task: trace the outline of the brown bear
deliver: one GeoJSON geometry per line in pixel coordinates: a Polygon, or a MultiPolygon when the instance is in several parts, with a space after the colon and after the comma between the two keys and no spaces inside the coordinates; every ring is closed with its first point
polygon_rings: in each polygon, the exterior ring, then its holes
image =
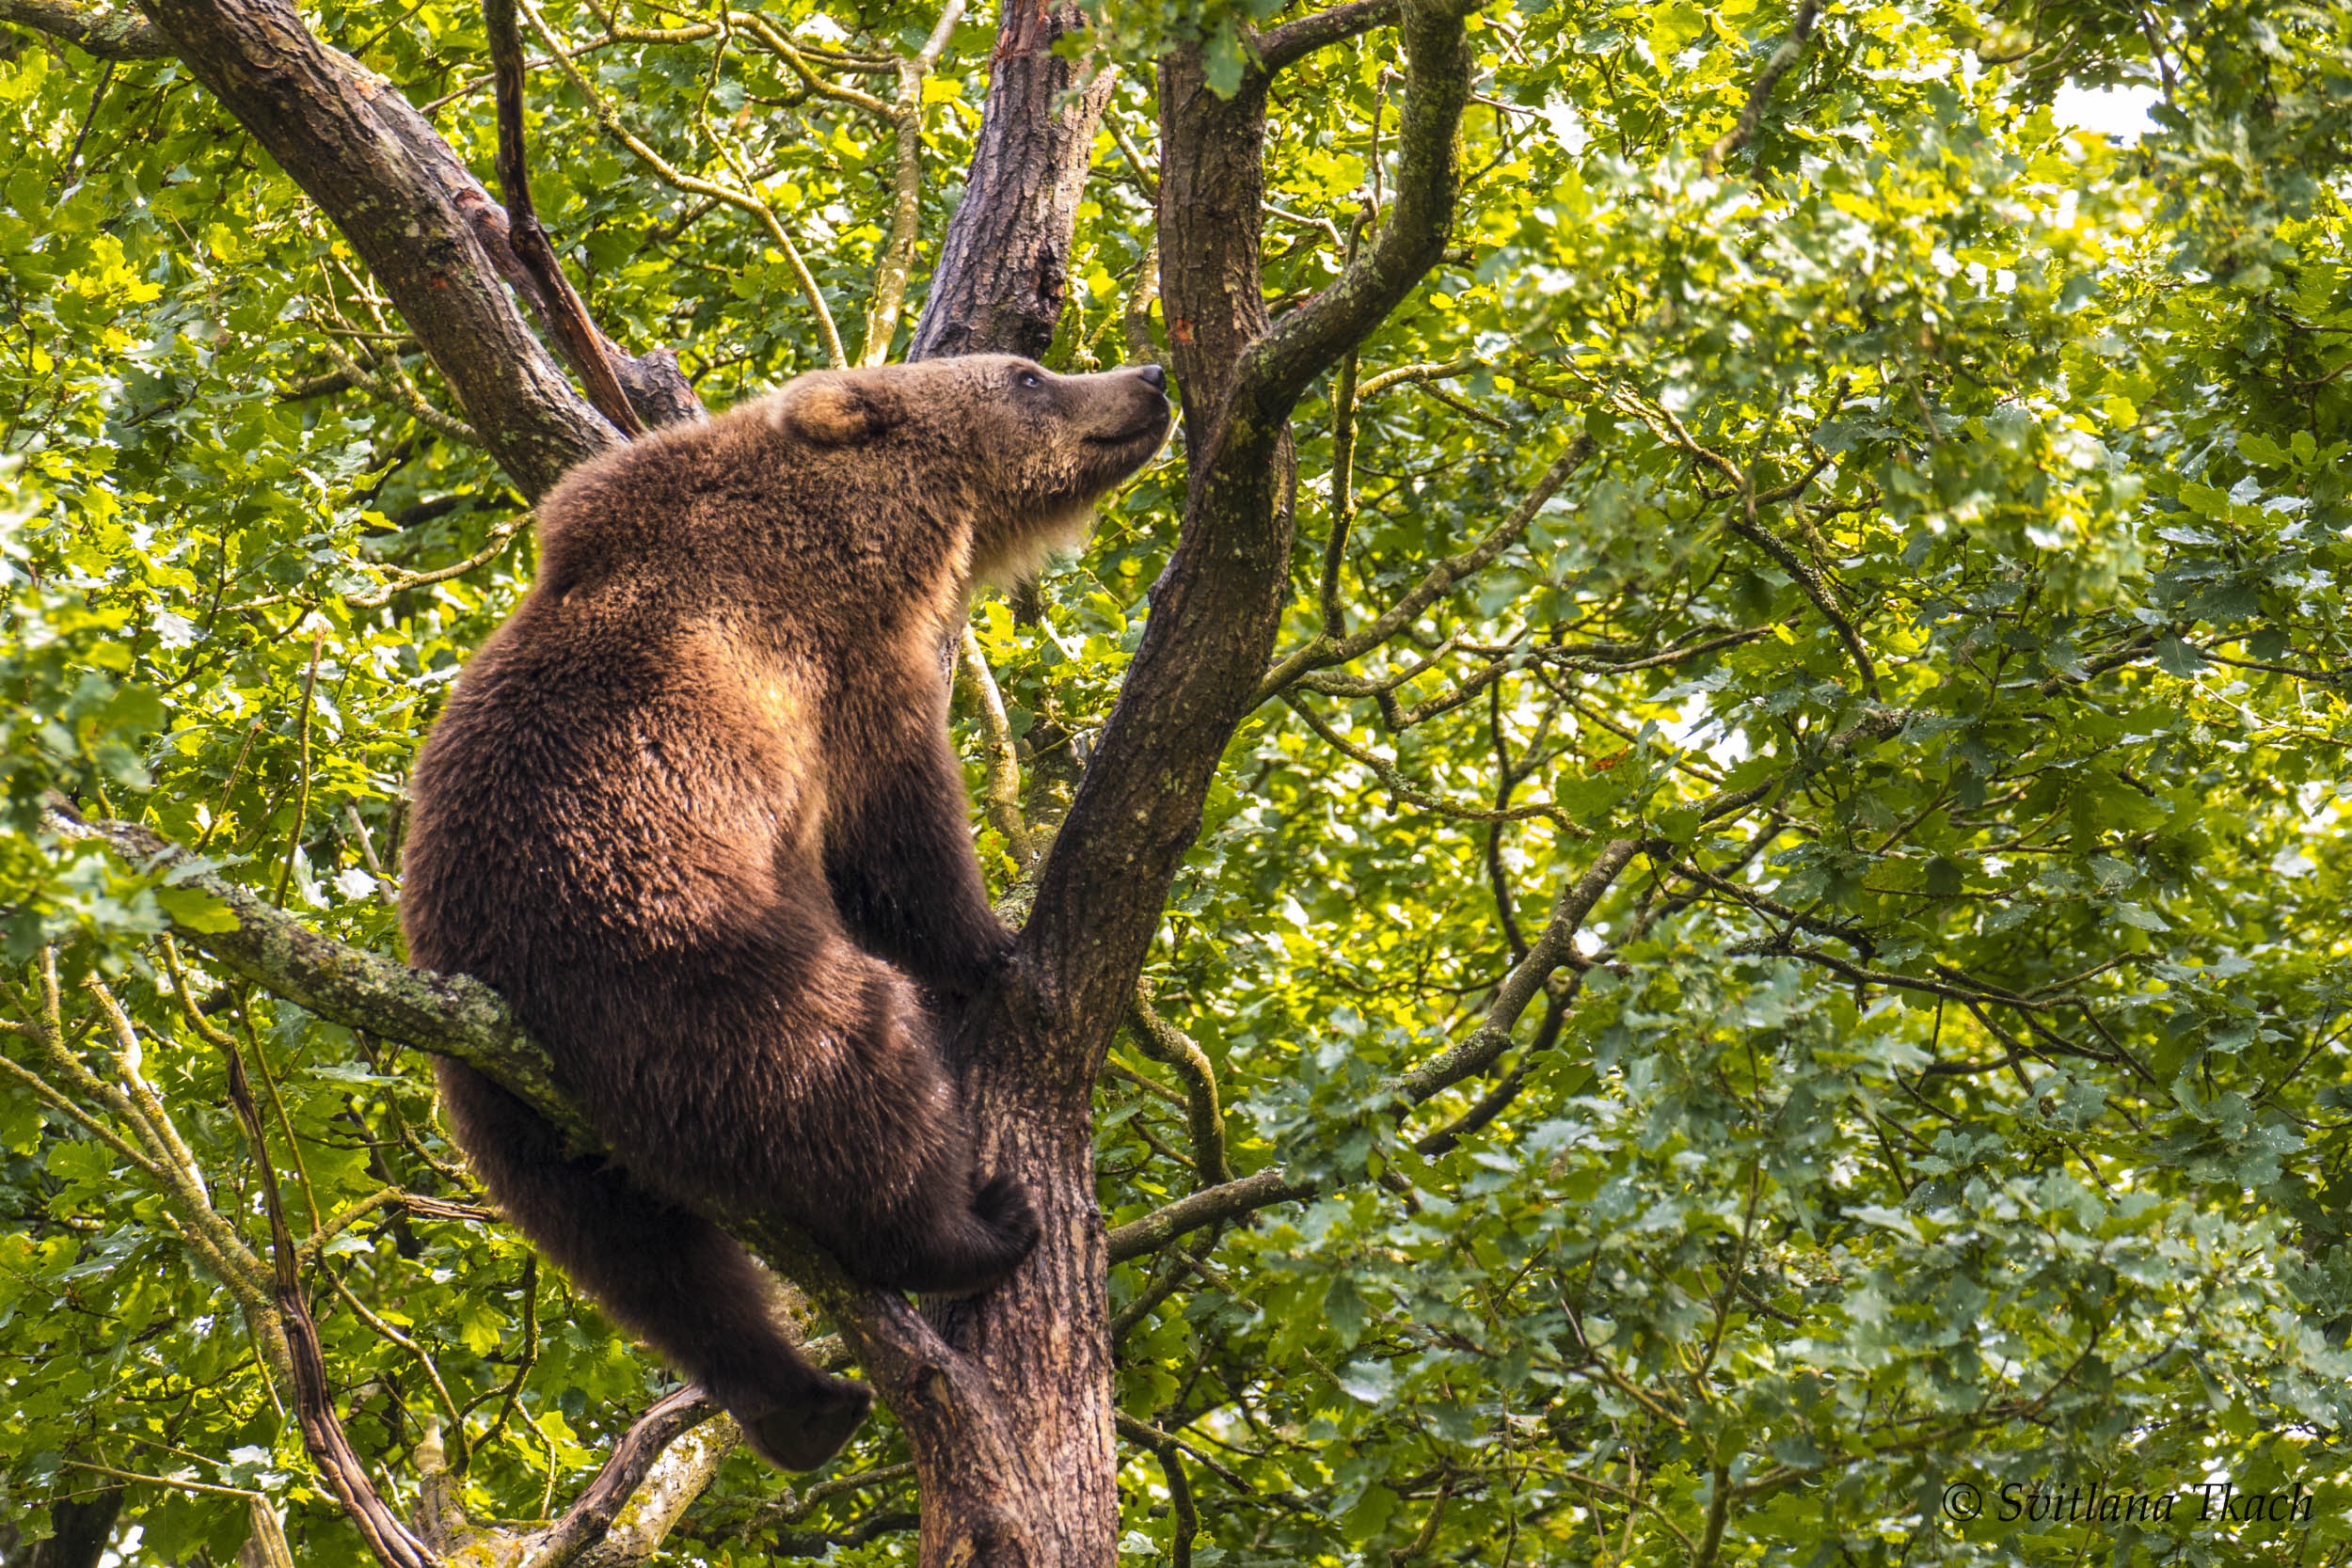
{"type": "Polygon", "coordinates": [[[823,1243],[853,1277],[878,1287],[955,1294],[985,1289],[1023,1260],[1039,1231],[1026,1193],[979,1171],[943,1045],[963,1003],[991,981],[1011,941],[989,905],[971,837],[961,768],[950,744],[945,641],[961,622],[971,583],[1034,571],[1051,548],[1081,538],[1098,499],[1157,452],[1170,425],[1164,374],[1154,367],[1072,377],[993,355],[806,376],[705,424],[669,428],[580,467],[541,503],[536,583],[469,666],[417,762],[401,911],[413,962],[485,980],[548,1050],[612,1154],[575,1159],[545,1120],[468,1067],[444,1060],[438,1077],[452,1130],[507,1218],[596,1300],[735,1416],[754,1449],[780,1468],[812,1468],[834,1453],[866,1414],[868,1392],[808,1366],[771,1317],[767,1279],[701,1209],[779,1215],[823,1243]]]}

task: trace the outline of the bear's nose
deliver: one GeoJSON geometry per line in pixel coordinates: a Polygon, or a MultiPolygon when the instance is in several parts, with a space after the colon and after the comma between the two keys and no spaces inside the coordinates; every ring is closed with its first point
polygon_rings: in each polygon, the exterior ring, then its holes
{"type": "Polygon", "coordinates": [[[1168,378],[1163,368],[1156,364],[1145,364],[1135,368],[1135,373],[1148,386],[1156,391],[1164,392],[1168,378]]]}

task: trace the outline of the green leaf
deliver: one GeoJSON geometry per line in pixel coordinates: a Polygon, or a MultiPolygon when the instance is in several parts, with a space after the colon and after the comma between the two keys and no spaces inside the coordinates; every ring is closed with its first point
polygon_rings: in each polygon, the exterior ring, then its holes
{"type": "Polygon", "coordinates": [[[1209,36],[1202,55],[1205,81],[1218,98],[1231,99],[1239,88],[1247,63],[1247,59],[1233,19],[1229,16],[1222,19],[1209,36]]]}
{"type": "Polygon", "coordinates": [[[1708,24],[1706,12],[1689,0],[1671,0],[1666,4],[1656,8],[1651,13],[1648,41],[1653,54],[1661,63],[1668,62],[1685,47],[1705,33],[1708,24]]]}
{"type": "Polygon", "coordinates": [[[2236,443],[2239,453],[2250,463],[2266,467],[2286,467],[2290,460],[2288,451],[2265,436],[2253,433],[2240,432],[2236,443]]]}
{"type": "Polygon", "coordinates": [[[2207,660],[2201,651],[2190,645],[2176,635],[2168,633],[2158,638],[2155,650],[2159,666],[2169,673],[2183,679],[2193,678],[2204,666],[2207,660]]]}
{"type": "Polygon", "coordinates": [[[158,886],[151,890],[156,901],[175,925],[186,930],[201,934],[214,934],[238,929],[241,923],[228,904],[200,890],[184,886],[158,886]]]}

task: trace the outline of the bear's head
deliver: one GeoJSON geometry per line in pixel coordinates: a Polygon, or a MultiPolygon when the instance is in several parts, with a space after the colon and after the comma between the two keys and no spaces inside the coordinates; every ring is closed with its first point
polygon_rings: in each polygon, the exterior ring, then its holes
{"type": "Polygon", "coordinates": [[[1096,500],[1160,451],[1172,419],[1164,372],[1153,364],[1092,374],[1058,375],[1023,357],[985,354],[864,370],[816,372],[796,378],[778,394],[774,415],[780,427],[815,448],[897,447],[935,474],[942,493],[968,498],[972,512],[972,567],[975,578],[998,582],[1036,573],[1052,551],[1083,544],[1096,500]]]}

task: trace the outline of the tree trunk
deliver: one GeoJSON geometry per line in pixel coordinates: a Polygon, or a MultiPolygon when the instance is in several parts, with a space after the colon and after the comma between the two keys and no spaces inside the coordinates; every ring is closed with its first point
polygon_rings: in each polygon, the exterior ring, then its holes
{"type": "Polygon", "coordinates": [[[1378,238],[1332,287],[1278,325],[1268,323],[1261,278],[1261,209],[1268,68],[1252,65],[1231,99],[1210,90],[1198,49],[1177,51],[1160,61],[1162,294],[1187,436],[1187,499],[1178,548],[1152,592],[1144,636],[1070,811],[1041,871],[1009,979],[988,997],[966,1033],[963,1082],[991,1164],[1030,1183],[1047,1223],[1039,1250],[1008,1285],[940,1316],[944,1335],[979,1369],[1018,1461],[991,1472],[954,1464],[923,1468],[924,1568],[987,1562],[1036,1568],[1105,1568],[1116,1559],[1118,1511],[1103,1236],[1090,1164],[1090,1092],[1112,1036],[1127,1010],[1175,873],[1199,832],[1202,803],[1228,739],[1257,701],[1287,595],[1294,482],[1288,415],[1308,384],[1381,322],[1442,253],[1455,195],[1454,136],[1470,81],[1461,23],[1469,0],[1425,0],[1395,9],[1372,2],[1311,18],[1301,34],[1269,36],[1269,58],[1288,57],[1389,16],[1402,18],[1411,67],[1396,196],[1378,238]],[[1000,1504],[1019,1527],[996,1540],[960,1528],[1000,1504]]]}
{"type": "MultiPolygon", "coordinates": [[[[944,1339],[982,1370],[1012,1452],[984,1459],[967,1446],[927,1463],[919,1442],[924,1568],[977,1562],[1036,1568],[1104,1568],[1115,1560],[1119,1513],[1104,1239],[1091,1161],[1091,1087],[1133,990],[1173,872],[1197,833],[1207,780],[1269,657],[1288,549],[1287,467],[1261,461],[1242,467],[1240,493],[1221,494],[1211,531],[1198,503],[1188,510],[1184,544],[1156,598],[1137,674],[1105,735],[1120,735],[1124,764],[1090,770],[1041,876],[1040,897],[1019,946],[1014,978],[984,1001],[963,1039],[962,1081],[988,1168],[1016,1174],[1036,1195],[1045,1229],[1038,1250],[1010,1281],[981,1297],[930,1309],[944,1339]],[[1194,570],[1211,553],[1218,568],[1194,570]]],[[[1200,463],[1199,433],[1216,428],[1217,393],[1239,353],[1264,326],[1257,252],[1265,80],[1254,74],[1234,101],[1218,100],[1203,87],[1197,57],[1164,61],[1164,232],[1174,236],[1165,272],[1171,325],[1185,309],[1202,319],[1174,345],[1187,429],[1195,434],[1195,494],[1216,470],[1200,463]],[[1177,210],[1196,190],[1207,198],[1192,212],[1177,210]]],[[[1051,316],[1025,313],[1029,259],[996,252],[986,265],[945,280],[933,300],[965,298],[1001,287],[985,320],[1028,331],[1041,348],[1051,316]]],[[[1043,189],[1048,170],[1035,163],[977,171],[971,190],[1043,189]]],[[[989,231],[1039,235],[1043,226],[1001,209],[984,214],[989,231]]],[[[1030,158],[1052,143],[1032,125],[1030,158]]]]}
{"type": "Polygon", "coordinates": [[[1108,70],[1095,62],[1083,62],[1093,73],[1073,95],[1082,63],[1063,59],[1052,50],[1056,40],[1085,26],[1079,5],[1054,0],[1004,0],[990,88],[962,199],[949,224],[909,353],[909,359],[994,352],[1041,356],[1051,342],[1066,299],[1070,248],[1091,148],[1113,83],[1108,70]]]}
{"type": "Polygon", "coordinates": [[[1034,1194],[1044,1229],[1036,1253],[1009,1281],[980,1297],[929,1306],[943,1338],[981,1369],[1005,1422],[1015,1466],[998,1472],[967,1449],[934,1473],[917,1464],[923,1507],[922,1563],[928,1568],[972,1562],[1032,1568],[1107,1568],[1115,1557],[1119,1515],[1104,1228],[1093,1179],[1090,1103],[1093,1069],[1116,1022],[1072,1015],[1018,985],[1000,991],[978,1022],[978,1044],[963,1063],[964,1098],[979,1132],[982,1167],[1015,1174],[1034,1194]]]}
{"type": "Polygon", "coordinates": [[[64,1498],[51,1505],[51,1538],[35,1544],[22,1559],[24,1568],[98,1568],[108,1545],[123,1499],[123,1489],[117,1483],[78,1497],[64,1498]]]}
{"type": "MultiPolygon", "coordinates": [[[[922,1515],[920,1560],[926,1568],[987,1564],[1017,1568],[1104,1568],[1115,1560],[1119,1516],[1104,1234],[1091,1159],[1091,1082],[1118,1015],[1097,1027],[1036,1005],[1035,996],[1000,996],[967,1030],[962,1090],[979,1133],[983,1168],[1016,1175],[1035,1196],[1044,1232],[1033,1258],[1007,1283],[977,1300],[930,1304],[928,1313],[945,1341],[984,1371],[987,1397],[1004,1421],[990,1440],[941,1446],[915,1442],[922,1515]]],[[[1101,68],[1075,92],[1080,66],[1053,53],[1055,40],[1085,24],[1080,7],[1050,0],[1005,0],[982,125],[961,201],[945,235],[909,359],[993,351],[1043,356],[1064,309],[1075,215],[1112,77],[1101,68]]]]}

